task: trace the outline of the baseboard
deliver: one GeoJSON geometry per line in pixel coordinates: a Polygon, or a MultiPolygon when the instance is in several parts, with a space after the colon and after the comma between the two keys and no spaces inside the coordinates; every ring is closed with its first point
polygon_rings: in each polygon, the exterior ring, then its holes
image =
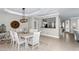
{"type": "Polygon", "coordinates": [[[42,34],[40,35],[52,37],[59,38],[59,36],[55,36],[46,34],[42,34]]]}

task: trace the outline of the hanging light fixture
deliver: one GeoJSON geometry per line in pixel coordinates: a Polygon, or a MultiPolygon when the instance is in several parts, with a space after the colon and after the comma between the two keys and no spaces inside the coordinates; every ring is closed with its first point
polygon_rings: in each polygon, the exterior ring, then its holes
{"type": "Polygon", "coordinates": [[[26,19],[25,12],[25,8],[22,8],[22,14],[23,12],[22,16],[22,20],[21,18],[20,21],[22,23],[26,23],[28,19],[26,19]]]}

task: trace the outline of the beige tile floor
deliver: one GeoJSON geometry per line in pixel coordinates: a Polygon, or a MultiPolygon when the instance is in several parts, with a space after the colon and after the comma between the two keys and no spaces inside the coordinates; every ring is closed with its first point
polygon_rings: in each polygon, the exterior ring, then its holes
{"type": "MultiPolygon", "coordinates": [[[[60,39],[49,37],[41,36],[40,41],[40,46],[37,48],[32,49],[29,47],[28,46],[25,50],[24,46],[21,46],[20,52],[21,51],[79,51],[79,43],[75,41],[73,35],[69,35],[68,38],[64,37],[65,38],[61,37],[60,39]]],[[[8,43],[9,44],[5,43],[1,43],[0,41],[0,51],[17,51],[19,49],[12,47],[12,45],[8,43]]]]}

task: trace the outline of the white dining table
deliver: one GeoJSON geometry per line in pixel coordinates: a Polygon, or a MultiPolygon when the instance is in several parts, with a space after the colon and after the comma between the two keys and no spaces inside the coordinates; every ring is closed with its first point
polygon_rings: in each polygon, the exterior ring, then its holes
{"type": "Polygon", "coordinates": [[[20,37],[25,39],[25,48],[29,46],[28,45],[29,38],[33,37],[33,33],[25,33],[27,34],[23,33],[19,33],[19,35],[20,37]]]}

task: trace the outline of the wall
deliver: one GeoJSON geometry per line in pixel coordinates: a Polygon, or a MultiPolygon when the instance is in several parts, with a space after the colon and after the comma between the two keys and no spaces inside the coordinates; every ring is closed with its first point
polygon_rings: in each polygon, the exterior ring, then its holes
{"type": "MultiPolygon", "coordinates": [[[[0,25],[3,24],[5,24],[8,31],[11,30],[15,30],[11,28],[10,23],[11,21],[15,20],[19,21],[19,20],[21,17],[17,15],[10,14],[6,12],[2,12],[4,13],[0,12],[0,25]]],[[[23,25],[25,25],[24,28],[25,26],[27,30],[28,28],[28,24],[26,23],[24,24],[20,23],[21,26],[15,31],[18,31],[18,29],[22,29],[23,25]]]]}
{"type": "Polygon", "coordinates": [[[70,28],[72,34],[74,29],[75,29],[79,30],[79,17],[73,17],[69,20],[71,21],[70,28]]]}
{"type": "MultiPolygon", "coordinates": [[[[53,37],[59,38],[60,32],[60,19],[58,15],[54,16],[51,17],[56,17],[56,28],[41,28],[41,35],[43,35],[53,37]]],[[[40,25],[41,25],[41,24],[40,23],[40,25]]]]}
{"type": "MultiPolygon", "coordinates": [[[[41,26],[41,22],[42,18],[38,17],[33,17],[29,18],[28,23],[24,24],[21,24],[20,28],[17,29],[17,31],[23,27],[23,26],[26,27],[28,29],[34,28],[34,21],[38,22],[37,23],[36,27],[37,27],[40,32],[41,30],[41,35],[45,35],[53,37],[59,38],[59,31],[60,27],[59,29],[60,25],[60,19],[58,15],[54,15],[52,16],[51,14],[51,17],[56,17],[56,29],[51,28],[53,29],[42,29],[41,26]],[[49,33],[46,33],[47,31],[49,33]],[[44,32],[45,30],[46,32],[44,32]],[[26,26],[24,26],[24,25],[25,25],[26,26]]],[[[20,16],[15,15],[7,13],[8,12],[3,12],[5,13],[0,13],[0,24],[5,24],[7,27],[8,32],[10,30],[15,30],[10,27],[10,23],[12,20],[16,20],[19,21],[20,16]]],[[[47,15],[46,17],[48,17],[47,15]]],[[[50,17],[50,16],[49,15],[49,17],[50,17]]]]}
{"type": "Polygon", "coordinates": [[[79,17],[73,17],[67,20],[65,20],[65,28],[66,32],[74,33],[73,32],[74,28],[75,29],[79,30],[79,17]]]}

